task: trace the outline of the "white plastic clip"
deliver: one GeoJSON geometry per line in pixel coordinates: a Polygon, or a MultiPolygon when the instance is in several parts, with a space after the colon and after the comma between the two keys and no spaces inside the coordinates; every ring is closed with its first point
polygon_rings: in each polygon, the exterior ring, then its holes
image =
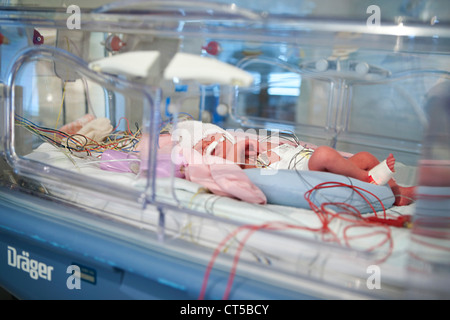
{"type": "Polygon", "coordinates": [[[183,80],[195,80],[202,84],[216,84],[235,85],[243,87],[249,87],[253,82],[253,77],[247,72],[239,68],[213,58],[178,52],[173,58],[165,70],[164,75],[165,79],[170,80],[176,79],[183,80]]]}
{"type": "Polygon", "coordinates": [[[89,68],[95,71],[109,73],[117,75],[125,75],[143,78],[149,76],[150,71],[158,60],[160,55],[159,51],[136,51],[134,52],[127,52],[114,55],[113,56],[94,61],[89,64],[89,68]]]}
{"type": "Polygon", "coordinates": [[[381,162],[376,166],[370,170],[368,174],[372,179],[374,184],[380,185],[384,185],[388,183],[390,179],[392,179],[394,173],[391,171],[387,164],[386,160],[385,160],[381,162]]]}

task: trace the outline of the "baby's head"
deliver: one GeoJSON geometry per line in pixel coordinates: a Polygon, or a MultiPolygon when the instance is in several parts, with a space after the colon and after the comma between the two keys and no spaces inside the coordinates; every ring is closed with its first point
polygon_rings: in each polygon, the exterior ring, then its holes
{"type": "Polygon", "coordinates": [[[199,121],[189,120],[178,123],[176,127],[172,132],[172,140],[178,142],[181,148],[192,149],[196,146],[201,142],[205,140],[212,141],[209,137],[213,136],[218,138],[215,143],[208,143],[208,152],[212,152],[215,147],[210,147],[216,145],[222,138],[229,140],[233,145],[235,142],[234,137],[228,132],[216,125],[209,123],[203,123],[199,121]]]}

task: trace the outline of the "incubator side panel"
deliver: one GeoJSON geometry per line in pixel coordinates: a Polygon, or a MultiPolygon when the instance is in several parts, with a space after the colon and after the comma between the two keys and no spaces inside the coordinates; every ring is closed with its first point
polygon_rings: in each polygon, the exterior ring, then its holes
{"type": "Polygon", "coordinates": [[[41,192],[51,197],[82,203],[87,207],[99,208],[107,205],[101,203],[102,199],[107,203],[112,195],[124,203],[132,199],[137,212],[146,205],[143,199],[152,197],[152,150],[146,147],[141,153],[146,155],[142,162],[135,154],[140,135],[151,137],[156,125],[152,123],[155,106],[159,100],[159,90],[150,88],[140,89],[137,85],[118,79],[99,76],[93,73],[74,56],[67,55],[64,51],[34,48],[24,49],[20,59],[16,60],[13,67],[7,92],[5,120],[5,147],[8,163],[23,181],[22,185],[35,186],[32,191],[41,192]],[[94,176],[88,177],[90,170],[102,169],[109,173],[108,177],[94,176]],[[129,179],[130,187],[124,190],[120,187],[121,179],[129,179]],[[68,73],[61,73],[62,69],[71,70],[70,80],[65,79],[68,73]],[[115,166],[120,159],[126,162],[124,166],[115,166]],[[83,125],[85,131],[79,131],[83,125]]]}
{"type": "MultiPolygon", "coordinates": [[[[107,1],[79,2],[81,29],[71,30],[67,24],[70,13],[61,10],[62,0],[41,4],[18,1],[9,4],[0,17],[1,31],[11,42],[1,45],[1,83],[0,212],[3,261],[19,247],[47,265],[58,265],[58,282],[65,278],[64,266],[75,256],[87,270],[97,270],[99,284],[83,297],[98,297],[101,290],[116,290],[111,297],[146,298],[334,298],[415,298],[414,290],[421,287],[425,297],[449,297],[448,288],[431,288],[441,279],[448,278],[448,164],[450,160],[448,126],[449,41],[448,16],[437,17],[441,7],[424,1],[413,8],[404,1],[382,2],[382,21],[376,19],[377,7],[362,1],[345,1],[332,13],[327,2],[282,1],[263,12],[261,4],[212,2],[164,1],[113,2],[107,1]],[[237,150],[239,133],[248,140],[240,150],[245,157],[271,140],[311,148],[324,145],[334,148],[346,159],[363,150],[372,153],[380,162],[393,152],[396,158],[394,179],[402,186],[419,186],[418,202],[402,206],[393,205],[395,196],[390,186],[363,185],[365,190],[383,188],[383,199],[363,202],[365,212],[351,201],[362,196],[358,184],[346,177],[313,183],[300,172],[290,171],[290,179],[273,179],[259,156],[252,158],[271,194],[279,195],[284,189],[305,202],[307,207],[267,203],[267,195],[253,185],[245,173],[250,157],[232,164],[233,174],[223,162],[204,163],[203,155],[216,155],[219,143],[231,143],[237,150]],[[207,130],[200,130],[200,137],[179,134],[185,123],[204,123],[223,139],[210,143],[207,130]],[[342,188],[325,196],[327,201],[316,204],[321,187],[333,183],[342,188]],[[187,145],[200,162],[189,162],[179,150],[187,145]],[[351,190],[341,203],[331,199],[345,188],[351,190]],[[409,276],[428,274],[434,277],[409,283],[409,276]],[[220,188],[229,178],[236,186],[220,188]],[[244,199],[249,185],[251,202],[244,199]],[[300,184],[308,191],[296,194],[300,184]],[[191,178],[197,168],[200,179],[191,178]],[[40,232],[39,222],[48,228],[40,232]]],[[[17,268],[8,270],[10,277],[25,275],[17,268]]]]}

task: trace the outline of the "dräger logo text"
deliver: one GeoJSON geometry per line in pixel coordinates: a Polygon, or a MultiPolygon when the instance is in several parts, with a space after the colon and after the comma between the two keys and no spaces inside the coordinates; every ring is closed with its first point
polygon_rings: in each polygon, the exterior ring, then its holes
{"type": "Polygon", "coordinates": [[[52,272],[54,269],[54,267],[30,258],[28,252],[22,250],[22,254],[17,254],[17,250],[13,247],[9,246],[7,248],[8,261],[8,265],[28,273],[31,278],[35,280],[39,278],[44,279],[50,281],[52,280],[52,272]]]}

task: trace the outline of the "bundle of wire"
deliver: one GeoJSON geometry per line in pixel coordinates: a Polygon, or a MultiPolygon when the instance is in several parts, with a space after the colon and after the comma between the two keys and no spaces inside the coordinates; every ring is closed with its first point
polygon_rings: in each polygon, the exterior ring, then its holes
{"type": "Polygon", "coordinates": [[[229,298],[241,253],[250,237],[257,231],[262,230],[278,231],[291,229],[308,231],[320,234],[324,242],[333,242],[350,248],[354,247],[353,242],[357,240],[365,239],[373,239],[381,235],[380,239],[363,250],[369,253],[379,249],[386,249],[385,253],[375,263],[382,263],[388,259],[392,253],[394,246],[391,227],[405,227],[410,221],[410,216],[389,217],[381,200],[371,193],[354,185],[331,181],[322,183],[312,187],[304,196],[308,202],[312,211],[317,215],[321,226],[314,228],[274,221],[258,225],[244,225],[237,228],[223,239],[216,248],[207,267],[204,278],[199,297],[200,300],[204,299],[206,292],[208,280],[216,259],[230,240],[236,240],[237,235],[243,232],[247,232],[240,241],[235,253],[231,270],[229,276],[227,285],[223,297],[224,300],[229,298]],[[326,202],[319,204],[315,204],[312,200],[312,194],[322,189],[331,188],[343,188],[350,188],[358,195],[362,197],[373,210],[373,215],[363,216],[357,208],[344,202],[326,202]],[[380,203],[383,209],[382,216],[378,215],[372,203],[364,196],[363,192],[367,192],[376,198],[380,203]],[[330,224],[335,220],[345,221],[347,224],[342,231],[342,238],[331,229],[330,224]],[[351,234],[356,229],[369,230],[365,233],[359,233],[351,234]]]}
{"type": "Polygon", "coordinates": [[[101,153],[106,150],[116,150],[126,152],[133,152],[141,136],[141,131],[136,124],[137,129],[135,132],[131,132],[128,119],[124,118],[120,118],[117,127],[113,130],[109,136],[102,141],[96,141],[88,137],[81,134],[68,134],[60,130],[50,128],[38,125],[27,119],[16,114],[15,117],[15,124],[24,128],[44,141],[49,143],[58,148],[69,150],[71,154],[79,156],[86,154],[87,155],[91,155],[94,153],[101,153]],[[122,119],[123,120],[127,121],[127,131],[116,131],[122,119]]]}

